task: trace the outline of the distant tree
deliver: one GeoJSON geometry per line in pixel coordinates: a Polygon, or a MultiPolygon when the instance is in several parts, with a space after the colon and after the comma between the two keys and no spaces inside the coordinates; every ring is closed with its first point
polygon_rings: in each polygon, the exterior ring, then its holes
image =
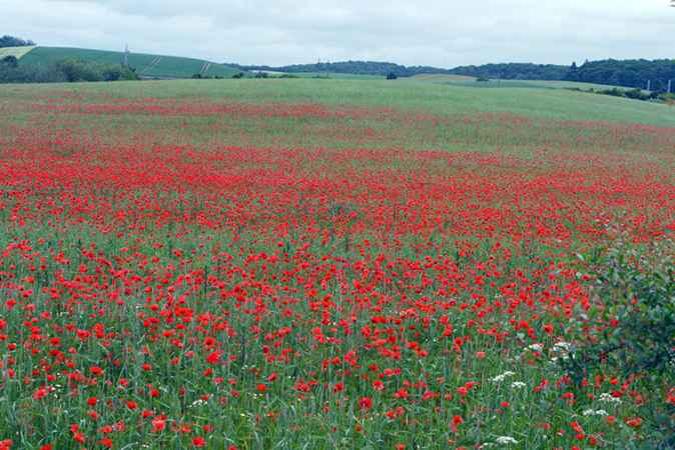
{"type": "Polygon", "coordinates": [[[238,72],[231,77],[234,79],[239,79],[244,78],[244,73],[242,72],[238,72]]]}
{"type": "Polygon", "coordinates": [[[28,46],[32,46],[36,44],[30,40],[25,40],[14,36],[5,35],[0,38],[0,47],[13,47],[28,46]]]}
{"type": "Polygon", "coordinates": [[[387,80],[395,80],[399,77],[393,72],[389,72],[386,77],[387,80]]]}

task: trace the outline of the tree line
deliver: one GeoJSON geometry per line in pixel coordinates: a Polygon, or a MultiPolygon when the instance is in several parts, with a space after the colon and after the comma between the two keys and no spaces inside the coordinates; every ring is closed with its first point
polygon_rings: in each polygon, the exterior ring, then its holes
{"type": "Polygon", "coordinates": [[[571,81],[575,81],[647,89],[658,92],[667,92],[669,81],[671,79],[671,92],[675,91],[675,60],[671,59],[654,60],[652,61],[643,59],[631,60],[619,60],[609,59],[598,61],[586,62],[578,67],[574,63],[570,68],[565,79],[571,81]]]}
{"type": "Polygon", "coordinates": [[[35,46],[36,45],[34,41],[29,40],[25,40],[14,36],[5,35],[0,37],[0,48],[7,47],[35,46]]]}
{"type": "Polygon", "coordinates": [[[121,64],[106,64],[75,59],[65,59],[50,65],[23,65],[13,56],[8,56],[0,60],[0,83],[32,83],[96,81],[137,80],[138,76],[132,68],[126,67],[121,64]]]}

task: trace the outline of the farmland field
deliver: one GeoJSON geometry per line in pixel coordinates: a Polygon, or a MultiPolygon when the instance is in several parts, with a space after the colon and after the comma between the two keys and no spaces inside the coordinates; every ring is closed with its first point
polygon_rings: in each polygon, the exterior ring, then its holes
{"type": "Polygon", "coordinates": [[[675,404],[673,375],[634,376],[601,364],[576,381],[562,366],[578,346],[622,325],[615,311],[633,300],[600,294],[596,263],[611,251],[639,252],[642,267],[672,263],[675,202],[675,110],[665,105],[553,89],[521,88],[480,89],[410,81],[254,79],[0,86],[0,437],[20,449],[116,448],[237,449],[654,448],[665,440],[675,404]]]}

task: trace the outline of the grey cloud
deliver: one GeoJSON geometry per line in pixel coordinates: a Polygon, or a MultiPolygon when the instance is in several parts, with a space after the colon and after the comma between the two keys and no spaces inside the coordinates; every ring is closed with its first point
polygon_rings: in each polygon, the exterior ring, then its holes
{"type": "Polygon", "coordinates": [[[493,0],[471,1],[435,0],[328,0],[318,1],[266,0],[196,0],[189,2],[174,0],[0,0],[0,31],[36,40],[44,45],[63,45],[110,49],[120,49],[128,42],[133,51],[193,56],[218,61],[267,64],[312,62],[317,60],[366,59],[387,60],[407,64],[426,64],[446,67],[490,62],[521,61],[568,64],[574,60],[605,58],[658,58],[673,57],[669,36],[675,36],[675,9],[669,8],[667,0],[493,0]]]}

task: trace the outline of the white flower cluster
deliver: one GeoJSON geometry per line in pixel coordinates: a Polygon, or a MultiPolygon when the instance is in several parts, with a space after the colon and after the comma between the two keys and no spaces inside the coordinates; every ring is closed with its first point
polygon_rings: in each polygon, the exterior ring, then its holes
{"type": "Polygon", "coordinates": [[[508,377],[514,376],[515,374],[514,372],[510,371],[505,371],[505,372],[492,378],[491,380],[496,383],[499,383],[503,381],[508,377]]]}
{"type": "Polygon", "coordinates": [[[536,344],[532,344],[527,347],[528,350],[536,352],[540,352],[544,349],[544,345],[540,343],[534,343],[536,344]]]}
{"type": "Polygon", "coordinates": [[[518,389],[523,388],[527,386],[526,383],[525,383],[521,381],[516,381],[511,383],[511,388],[515,388],[518,389]]]}
{"type": "Polygon", "coordinates": [[[601,393],[599,397],[599,401],[607,403],[611,403],[620,404],[623,402],[620,398],[612,396],[612,394],[608,393],[601,393]]]}
{"type": "Polygon", "coordinates": [[[515,438],[508,436],[500,436],[495,439],[495,440],[498,444],[507,445],[514,444],[518,444],[518,442],[515,438]]]}
{"type": "Polygon", "coordinates": [[[602,409],[598,410],[588,409],[584,411],[583,410],[583,415],[586,416],[606,416],[609,414],[604,410],[602,409]]]}
{"type": "Polygon", "coordinates": [[[195,400],[191,405],[188,406],[191,408],[202,406],[206,404],[207,404],[207,402],[201,399],[197,399],[199,400],[195,400]]]}
{"type": "Polygon", "coordinates": [[[552,351],[557,352],[568,353],[572,351],[573,347],[574,346],[570,343],[561,341],[562,342],[558,342],[553,346],[552,351]]]}

